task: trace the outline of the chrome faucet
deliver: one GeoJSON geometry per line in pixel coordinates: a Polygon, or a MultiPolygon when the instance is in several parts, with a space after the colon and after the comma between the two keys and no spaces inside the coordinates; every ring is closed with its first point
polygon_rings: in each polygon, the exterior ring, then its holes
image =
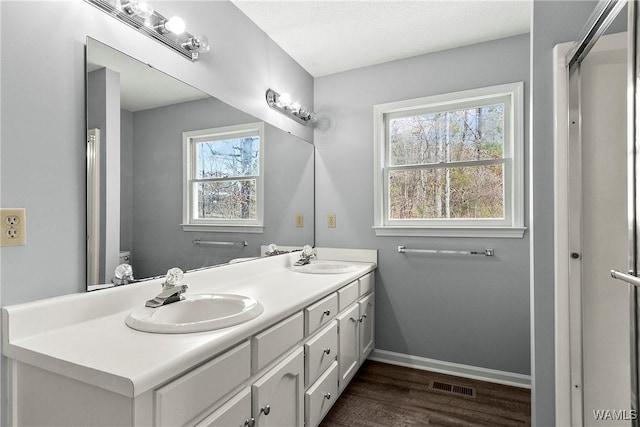
{"type": "Polygon", "coordinates": [[[162,286],[162,292],[152,299],[147,301],[144,306],[148,307],[155,308],[172,303],[177,302],[184,299],[184,294],[189,287],[187,284],[179,285],[179,281],[183,279],[184,273],[178,268],[173,268],[168,270],[165,281],[162,286]]]}
{"type": "Polygon", "coordinates": [[[278,249],[277,245],[272,243],[268,246],[268,250],[263,254],[266,256],[270,256],[283,254],[290,253],[287,251],[278,249]]]}
{"type": "Polygon", "coordinates": [[[295,262],[294,266],[302,266],[310,263],[311,259],[316,257],[316,250],[309,245],[305,245],[302,249],[302,252],[299,260],[295,262]]]}

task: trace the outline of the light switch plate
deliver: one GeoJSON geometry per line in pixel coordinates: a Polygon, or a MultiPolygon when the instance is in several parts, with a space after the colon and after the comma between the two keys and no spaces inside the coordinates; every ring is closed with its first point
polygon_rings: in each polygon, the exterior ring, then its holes
{"type": "Polygon", "coordinates": [[[22,208],[2,208],[0,211],[0,246],[13,246],[26,244],[26,209],[22,208]]]}

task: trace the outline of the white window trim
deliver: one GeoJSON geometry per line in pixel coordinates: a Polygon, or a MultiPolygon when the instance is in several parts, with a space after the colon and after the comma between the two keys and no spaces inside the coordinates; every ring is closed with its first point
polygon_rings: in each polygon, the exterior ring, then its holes
{"type": "Polygon", "coordinates": [[[479,237],[522,238],[526,229],[524,222],[524,88],[523,81],[506,84],[382,104],[374,105],[374,207],[374,230],[377,236],[423,236],[446,237],[479,237]],[[505,175],[512,167],[510,188],[505,187],[505,214],[508,224],[497,224],[491,220],[446,220],[434,225],[412,225],[409,220],[401,224],[397,221],[392,225],[386,223],[385,193],[386,137],[385,115],[416,109],[426,106],[430,109],[437,109],[453,104],[476,103],[507,95],[511,100],[510,113],[513,119],[510,131],[509,146],[505,148],[505,153],[511,153],[511,158],[505,162],[505,175]]]}
{"type": "Polygon", "coordinates": [[[258,122],[238,125],[183,132],[183,217],[181,226],[183,231],[196,232],[200,231],[211,232],[264,233],[264,150],[265,146],[264,135],[264,122],[258,122]],[[244,134],[249,131],[254,131],[258,133],[260,138],[259,169],[259,174],[256,178],[256,188],[257,192],[256,207],[256,220],[192,220],[192,212],[191,187],[193,151],[192,140],[200,137],[223,135],[231,137],[235,134],[244,134]]]}

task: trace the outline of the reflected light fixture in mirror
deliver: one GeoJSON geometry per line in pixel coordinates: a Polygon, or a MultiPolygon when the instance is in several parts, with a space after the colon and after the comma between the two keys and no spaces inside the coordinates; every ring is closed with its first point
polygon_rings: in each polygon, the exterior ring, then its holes
{"type": "Polygon", "coordinates": [[[266,100],[270,108],[274,109],[303,125],[307,125],[315,123],[318,121],[317,116],[312,112],[306,109],[298,102],[294,102],[290,94],[285,92],[281,94],[272,89],[269,88],[266,93],[266,100]]]}
{"type": "Polygon", "coordinates": [[[197,59],[201,53],[210,52],[210,44],[205,36],[195,36],[185,31],[185,22],[179,17],[166,18],[154,9],[149,2],[138,0],[84,0],[99,9],[140,32],[160,42],[189,59],[193,61],[197,59]]]}

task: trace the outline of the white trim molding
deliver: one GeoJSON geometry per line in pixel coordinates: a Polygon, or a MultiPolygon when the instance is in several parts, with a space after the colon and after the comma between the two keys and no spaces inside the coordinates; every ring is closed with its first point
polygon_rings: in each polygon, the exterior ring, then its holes
{"type": "Polygon", "coordinates": [[[531,376],[522,374],[503,371],[449,362],[432,359],[384,350],[374,349],[368,359],[375,361],[417,369],[430,371],[488,382],[530,389],[531,387],[531,376]]]}

